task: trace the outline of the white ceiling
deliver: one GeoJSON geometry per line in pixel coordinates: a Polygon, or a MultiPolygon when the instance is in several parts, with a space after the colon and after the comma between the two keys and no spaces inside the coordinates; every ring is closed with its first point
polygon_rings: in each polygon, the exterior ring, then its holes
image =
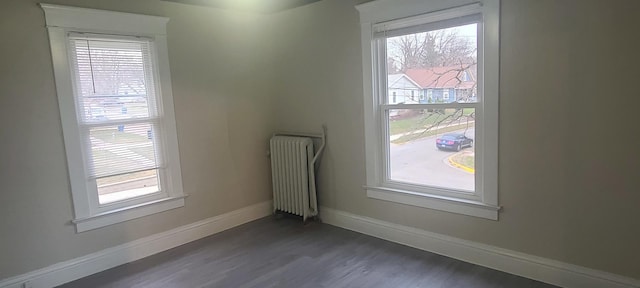
{"type": "Polygon", "coordinates": [[[168,1],[192,5],[216,7],[216,8],[227,9],[241,10],[259,13],[274,13],[294,8],[316,2],[321,0],[163,0],[168,1]]]}

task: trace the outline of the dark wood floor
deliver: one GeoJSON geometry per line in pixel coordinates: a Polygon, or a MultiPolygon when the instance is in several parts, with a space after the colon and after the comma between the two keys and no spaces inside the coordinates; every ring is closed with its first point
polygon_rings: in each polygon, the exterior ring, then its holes
{"type": "Polygon", "coordinates": [[[556,287],[550,285],[415,249],[328,225],[317,223],[302,224],[300,220],[288,218],[278,219],[267,217],[179,247],[72,282],[62,286],[67,288],[76,287],[238,287],[454,287],[492,288],[497,287],[556,287]]]}

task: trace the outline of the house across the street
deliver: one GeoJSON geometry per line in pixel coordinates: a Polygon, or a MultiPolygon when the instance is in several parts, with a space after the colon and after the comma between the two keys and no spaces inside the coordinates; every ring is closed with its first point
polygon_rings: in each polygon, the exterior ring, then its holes
{"type": "Polygon", "coordinates": [[[463,102],[474,102],[477,96],[476,77],[477,64],[460,64],[462,65],[435,67],[425,68],[409,69],[404,73],[420,86],[423,97],[420,98],[420,103],[440,103],[463,102]]]}
{"type": "Polygon", "coordinates": [[[422,89],[419,84],[405,74],[389,74],[388,77],[388,89],[389,91],[388,96],[389,98],[388,103],[391,104],[415,104],[420,103],[420,99],[422,99],[423,94],[422,89]]]}

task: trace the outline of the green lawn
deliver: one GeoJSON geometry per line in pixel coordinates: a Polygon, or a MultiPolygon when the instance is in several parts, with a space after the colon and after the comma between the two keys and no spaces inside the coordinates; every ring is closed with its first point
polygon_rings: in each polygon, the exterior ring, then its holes
{"type": "MultiPolygon", "coordinates": [[[[126,132],[121,132],[117,130],[117,127],[112,129],[107,129],[95,130],[91,131],[91,137],[94,137],[106,142],[117,144],[126,143],[135,143],[152,142],[147,137],[138,134],[126,132]]],[[[126,126],[124,130],[126,131],[126,126]]]]}
{"type": "Polygon", "coordinates": [[[466,152],[459,153],[453,156],[453,160],[458,163],[470,168],[474,168],[475,166],[475,160],[474,153],[465,151],[466,152]]]}
{"type": "Polygon", "coordinates": [[[461,117],[463,122],[467,121],[470,117],[462,117],[464,116],[468,116],[475,112],[474,109],[469,108],[463,109],[462,113],[458,112],[456,115],[455,109],[445,109],[443,113],[423,111],[425,113],[408,118],[399,119],[390,121],[389,124],[390,135],[395,135],[428,128],[439,122],[441,125],[454,124],[461,117]],[[455,119],[454,123],[449,123],[455,119]]]}

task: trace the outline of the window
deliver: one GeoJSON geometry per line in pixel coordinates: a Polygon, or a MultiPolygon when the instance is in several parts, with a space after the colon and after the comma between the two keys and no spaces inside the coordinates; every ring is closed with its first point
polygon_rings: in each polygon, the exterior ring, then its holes
{"type": "Polygon", "coordinates": [[[371,198],[497,220],[499,208],[497,194],[498,87],[498,62],[499,0],[470,1],[465,5],[450,6],[452,1],[441,0],[425,2],[420,0],[407,0],[393,1],[379,0],[358,5],[361,21],[363,55],[366,152],[367,170],[366,193],[371,198]],[[399,70],[426,90],[427,103],[407,104],[387,102],[388,71],[386,66],[389,61],[400,64],[399,70]],[[470,91],[450,98],[450,89],[470,91]],[[478,75],[471,81],[464,77],[468,70],[478,75]],[[425,45],[411,45],[416,41],[425,45]]]}
{"type": "Polygon", "coordinates": [[[50,41],[69,170],[75,214],[74,222],[78,232],[84,231],[183,206],[184,204],[166,43],[165,29],[167,18],[43,4],[50,41]]]}

